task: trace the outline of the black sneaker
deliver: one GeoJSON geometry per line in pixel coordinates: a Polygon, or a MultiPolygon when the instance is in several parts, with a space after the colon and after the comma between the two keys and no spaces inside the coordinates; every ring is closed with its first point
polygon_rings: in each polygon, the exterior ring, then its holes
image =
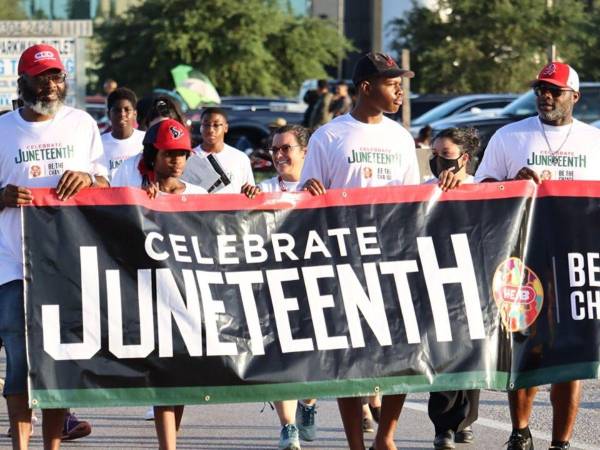
{"type": "Polygon", "coordinates": [[[570,448],[570,443],[568,442],[566,442],[562,444],[554,444],[549,447],[549,450],[569,450],[570,448]]]}
{"type": "Polygon", "coordinates": [[[455,449],[454,440],[454,433],[451,429],[441,433],[436,434],[435,438],[433,443],[435,450],[450,450],[455,449]]]}
{"type": "Polygon", "coordinates": [[[515,431],[513,431],[508,440],[507,445],[507,450],[534,450],[533,440],[531,436],[526,437],[515,431]]]}
{"type": "Polygon", "coordinates": [[[454,441],[457,443],[470,443],[474,442],[474,434],[471,426],[467,426],[469,427],[466,427],[462,430],[456,432],[455,434],[454,441]]]}

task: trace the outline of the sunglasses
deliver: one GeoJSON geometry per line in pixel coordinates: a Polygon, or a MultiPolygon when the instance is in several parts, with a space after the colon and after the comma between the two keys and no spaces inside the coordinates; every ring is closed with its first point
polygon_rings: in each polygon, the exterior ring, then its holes
{"type": "Polygon", "coordinates": [[[534,94],[539,97],[548,93],[554,98],[558,98],[565,92],[572,92],[574,90],[561,88],[557,86],[547,85],[538,85],[533,87],[534,94]]]}
{"type": "Polygon", "coordinates": [[[36,85],[40,86],[44,86],[51,82],[55,84],[62,84],[66,82],[67,74],[63,72],[59,73],[47,74],[43,74],[31,77],[32,82],[36,85]]]}
{"type": "Polygon", "coordinates": [[[270,153],[274,155],[281,151],[282,153],[287,154],[290,152],[291,148],[296,147],[300,147],[300,145],[290,145],[286,144],[278,147],[276,146],[272,146],[272,147],[268,149],[270,153]]]}

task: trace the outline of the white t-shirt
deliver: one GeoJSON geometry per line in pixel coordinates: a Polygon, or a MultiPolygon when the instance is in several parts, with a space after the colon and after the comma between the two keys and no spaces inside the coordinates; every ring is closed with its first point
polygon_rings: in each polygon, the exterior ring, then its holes
{"type": "MultiPolygon", "coordinates": [[[[0,117],[0,186],[13,185],[31,188],[55,188],[64,172],[68,170],[85,172],[108,177],[108,171],[104,163],[103,150],[97,125],[93,118],[86,112],[63,105],[51,120],[40,122],[26,122],[17,110],[0,117]]],[[[0,213],[0,285],[10,281],[23,278],[21,239],[21,221],[19,208],[6,207],[0,213]]]]}
{"type": "MultiPolygon", "coordinates": [[[[282,192],[279,176],[276,176],[269,179],[265,180],[258,184],[258,186],[262,192],[282,192]]],[[[299,182],[292,182],[286,181],[282,179],[281,182],[285,187],[287,192],[294,192],[298,190],[299,182]]]]}
{"type": "Polygon", "coordinates": [[[107,165],[111,179],[119,165],[124,161],[132,156],[139,154],[143,149],[143,141],[145,133],[134,128],[132,135],[125,139],[116,139],[110,132],[106,133],[101,136],[104,149],[105,156],[107,159],[107,165]]]}
{"type": "MultiPolygon", "coordinates": [[[[124,161],[116,170],[111,183],[111,187],[130,187],[141,188],[143,180],[142,176],[138,168],[139,163],[142,157],[142,154],[138,154],[124,161]]],[[[199,186],[188,183],[180,179],[185,186],[184,194],[205,194],[208,192],[205,189],[199,186]]]]}
{"type": "Polygon", "coordinates": [[[514,178],[519,170],[524,167],[529,167],[538,173],[542,179],[563,180],[600,180],[600,130],[576,119],[570,124],[558,127],[545,125],[535,116],[502,127],[493,135],[485,151],[483,159],[475,175],[476,182],[491,178],[501,181],[514,178]],[[544,130],[548,141],[544,136],[544,130]]]}
{"type": "Polygon", "coordinates": [[[381,122],[376,124],[369,124],[358,121],[349,114],[345,114],[334,119],[317,130],[309,140],[307,154],[302,172],[300,184],[302,187],[307,179],[314,178],[320,180],[326,188],[363,187],[373,187],[391,185],[419,184],[420,179],[414,141],[409,132],[396,122],[384,116],[381,122]]]}
{"type": "MultiPolygon", "coordinates": [[[[250,160],[246,154],[235,148],[225,144],[223,150],[217,153],[212,153],[219,163],[231,182],[230,184],[214,193],[241,193],[242,186],[246,183],[253,185],[255,184],[252,169],[250,164],[250,160]]],[[[206,157],[210,153],[205,151],[199,146],[193,149],[200,156],[206,157]]]]}

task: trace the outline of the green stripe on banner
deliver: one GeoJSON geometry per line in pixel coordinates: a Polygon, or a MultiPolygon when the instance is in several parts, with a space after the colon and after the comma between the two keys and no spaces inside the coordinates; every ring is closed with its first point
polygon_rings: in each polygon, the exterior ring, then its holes
{"type": "Polygon", "coordinates": [[[518,373],[512,376],[509,385],[509,389],[516,389],[533,386],[563,382],[567,380],[600,379],[600,362],[590,362],[588,363],[581,363],[558,366],[518,373]]]}
{"type": "Polygon", "coordinates": [[[49,390],[34,390],[30,392],[31,405],[36,408],[93,407],[157,405],[256,402],[312,397],[316,398],[372,395],[377,393],[389,394],[483,388],[497,390],[515,389],[576,379],[600,379],[600,362],[592,362],[560,366],[520,373],[510,380],[506,372],[468,372],[448,374],[438,374],[435,378],[434,385],[425,375],[326,381],[319,382],[265,384],[234,386],[151,388],[74,389],[70,390],[53,389],[49,390]]]}
{"type": "Polygon", "coordinates": [[[435,376],[435,385],[426,377],[421,375],[396,377],[337,380],[317,382],[266,384],[235,386],[148,388],[77,389],[67,390],[56,389],[48,390],[34,390],[30,392],[31,406],[37,408],[92,407],[156,405],[229,403],[246,402],[258,402],[302,398],[314,398],[373,395],[377,393],[387,394],[483,388],[502,390],[506,389],[509,374],[502,372],[487,372],[479,371],[448,374],[439,374],[435,376]]]}

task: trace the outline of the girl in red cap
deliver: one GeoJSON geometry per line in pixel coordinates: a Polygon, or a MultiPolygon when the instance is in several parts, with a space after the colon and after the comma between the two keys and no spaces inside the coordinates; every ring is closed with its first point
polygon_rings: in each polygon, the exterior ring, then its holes
{"type": "Polygon", "coordinates": [[[149,128],[143,141],[144,147],[143,152],[125,161],[116,171],[111,184],[112,187],[136,187],[144,189],[151,199],[160,194],[206,194],[206,190],[201,187],[186,182],[180,179],[187,161],[192,151],[189,132],[185,126],[173,119],[163,119],[149,128]]]}

